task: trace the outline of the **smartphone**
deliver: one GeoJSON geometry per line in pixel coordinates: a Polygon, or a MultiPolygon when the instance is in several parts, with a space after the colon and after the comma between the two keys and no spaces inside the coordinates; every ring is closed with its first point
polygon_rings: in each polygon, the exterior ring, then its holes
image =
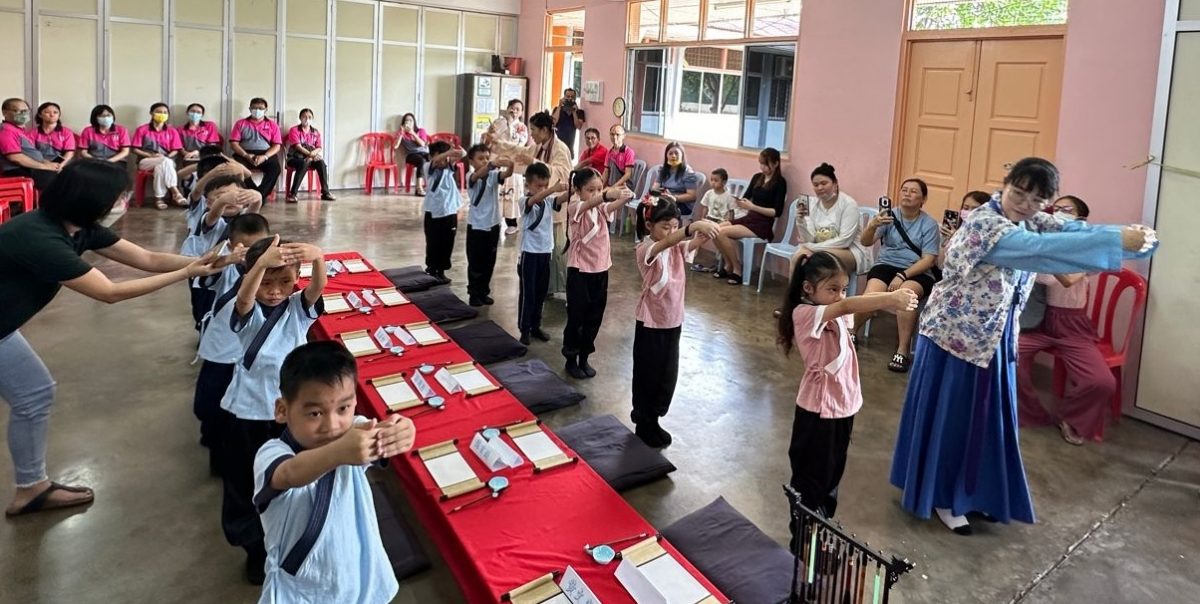
{"type": "Polygon", "coordinates": [[[662,193],[662,191],[657,189],[653,189],[648,193],[649,197],[657,199],[657,198],[661,197],[662,193]]]}
{"type": "Polygon", "coordinates": [[[944,212],[943,225],[950,230],[957,230],[961,225],[961,216],[959,211],[946,209],[944,212]]]}
{"type": "Polygon", "coordinates": [[[891,216],[892,200],[887,196],[881,196],[878,200],[878,205],[880,214],[891,216]]]}

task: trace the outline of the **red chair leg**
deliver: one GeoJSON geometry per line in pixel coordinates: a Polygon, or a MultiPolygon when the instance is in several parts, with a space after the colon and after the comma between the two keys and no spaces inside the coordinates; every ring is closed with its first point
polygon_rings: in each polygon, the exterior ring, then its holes
{"type": "Polygon", "coordinates": [[[414,167],[412,165],[406,164],[405,169],[405,183],[404,185],[406,193],[411,193],[412,189],[412,176],[414,171],[414,167]]]}
{"type": "Polygon", "coordinates": [[[1112,398],[1111,405],[1114,421],[1120,421],[1123,411],[1123,392],[1122,367],[1116,367],[1112,369],[1116,382],[1116,389],[1112,398]]]}
{"type": "Polygon", "coordinates": [[[374,172],[372,168],[367,168],[365,176],[365,191],[367,195],[372,194],[373,184],[373,174],[374,172]]]}

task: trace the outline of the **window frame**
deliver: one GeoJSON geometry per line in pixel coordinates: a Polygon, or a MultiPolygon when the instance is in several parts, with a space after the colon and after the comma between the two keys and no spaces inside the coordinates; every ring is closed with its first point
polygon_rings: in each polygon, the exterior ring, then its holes
{"type": "MultiPolygon", "coordinates": [[[[665,40],[668,17],[669,0],[657,0],[659,7],[658,42],[629,42],[629,31],[626,32],[625,45],[627,49],[635,47],[697,46],[710,45],[729,46],[781,42],[797,42],[799,35],[799,25],[796,35],[765,37],[753,37],[753,17],[756,0],[746,0],[743,24],[743,36],[739,38],[707,38],[709,3],[717,0],[699,0],[698,38],[694,40],[665,40]]],[[[646,0],[628,0],[626,24],[634,22],[633,13],[646,0]]],[[[803,0],[797,0],[801,5],[801,13],[803,0]]]]}
{"type": "Polygon", "coordinates": [[[1012,36],[1015,32],[1019,35],[1032,31],[1040,33],[1044,32],[1050,35],[1063,35],[1070,20],[1070,6],[1071,0],[1066,0],[1067,4],[1066,20],[1062,23],[1048,23],[968,28],[924,29],[917,29],[912,26],[918,0],[906,0],[905,4],[903,33],[905,37],[911,39],[924,39],[948,37],[957,38],[976,38],[1012,36]]]}

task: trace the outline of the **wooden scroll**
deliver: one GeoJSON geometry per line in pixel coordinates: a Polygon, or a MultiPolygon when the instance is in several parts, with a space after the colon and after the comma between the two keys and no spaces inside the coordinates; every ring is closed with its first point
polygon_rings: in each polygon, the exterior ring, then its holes
{"type": "Polygon", "coordinates": [[[346,312],[353,310],[340,293],[329,293],[322,295],[324,310],[327,314],[334,314],[346,312]]]}
{"type": "Polygon", "coordinates": [[[446,370],[458,383],[467,396],[471,396],[497,390],[500,388],[478,369],[474,362],[469,361],[446,366],[446,370]]]}
{"type": "Polygon", "coordinates": [[[344,345],[351,353],[355,357],[367,356],[380,353],[381,351],[366,330],[360,330],[342,333],[338,335],[342,340],[344,345]]]}
{"type": "Polygon", "coordinates": [[[423,402],[420,397],[410,386],[402,373],[398,373],[369,379],[368,382],[374,387],[390,410],[399,411],[421,406],[423,402]]]}
{"type": "Polygon", "coordinates": [[[578,458],[568,456],[549,437],[542,428],[539,420],[532,420],[504,428],[515,444],[534,466],[535,473],[563,465],[576,462],[578,458]]]}
{"type": "Polygon", "coordinates": [[[477,477],[457,447],[457,438],[419,449],[414,453],[422,459],[427,470],[441,491],[443,501],[484,488],[485,484],[477,477]]]}
{"type": "Polygon", "coordinates": [[[426,321],[403,325],[404,329],[415,339],[419,345],[423,346],[446,342],[448,341],[430,322],[426,321]]]}

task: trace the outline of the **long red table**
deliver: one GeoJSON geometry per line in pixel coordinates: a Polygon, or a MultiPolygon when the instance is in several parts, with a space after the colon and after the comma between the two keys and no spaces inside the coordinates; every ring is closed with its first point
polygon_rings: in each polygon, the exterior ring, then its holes
{"type": "MultiPolygon", "coordinates": [[[[535,417],[505,388],[472,397],[447,394],[436,380],[428,379],[430,386],[446,399],[446,408],[413,418],[417,431],[414,449],[456,438],[459,450],[482,481],[495,474],[507,476],[511,485],[500,497],[451,514],[448,510],[487,491],[481,491],[446,501],[419,458],[411,454],[390,460],[420,521],[440,551],[469,603],[495,603],[506,592],[547,573],[573,565],[601,601],[610,604],[634,602],[614,576],[616,564],[598,565],[584,552],[584,546],[656,531],[583,460],[535,474],[530,464],[493,473],[468,448],[474,433],[485,426],[498,426],[535,417]]],[[[364,414],[382,418],[390,412],[368,380],[404,371],[408,375],[423,363],[440,364],[473,360],[454,340],[426,347],[408,346],[402,357],[371,356],[359,358],[359,406],[364,414]]],[[[372,334],[379,326],[428,321],[423,312],[413,304],[378,308],[370,315],[344,313],[320,317],[309,336],[315,339],[335,339],[339,333],[365,329],[372,334]]],[[[368,273],[340,274],[327,282],[326,293],[390,287],[391,283],[375,269],[368,273]]],[[[664,539],[662,545],[720,601],[729,601],[664,539]]],[[[361,258],[360,254],[351,252],[325,255],[329,260],[361,258]]],[[[569,456],[575,454],[544,425],[543,429],[569,456]]],[[[499,382],[480,364],[479,369],[499,386],[499,382]]]]}

